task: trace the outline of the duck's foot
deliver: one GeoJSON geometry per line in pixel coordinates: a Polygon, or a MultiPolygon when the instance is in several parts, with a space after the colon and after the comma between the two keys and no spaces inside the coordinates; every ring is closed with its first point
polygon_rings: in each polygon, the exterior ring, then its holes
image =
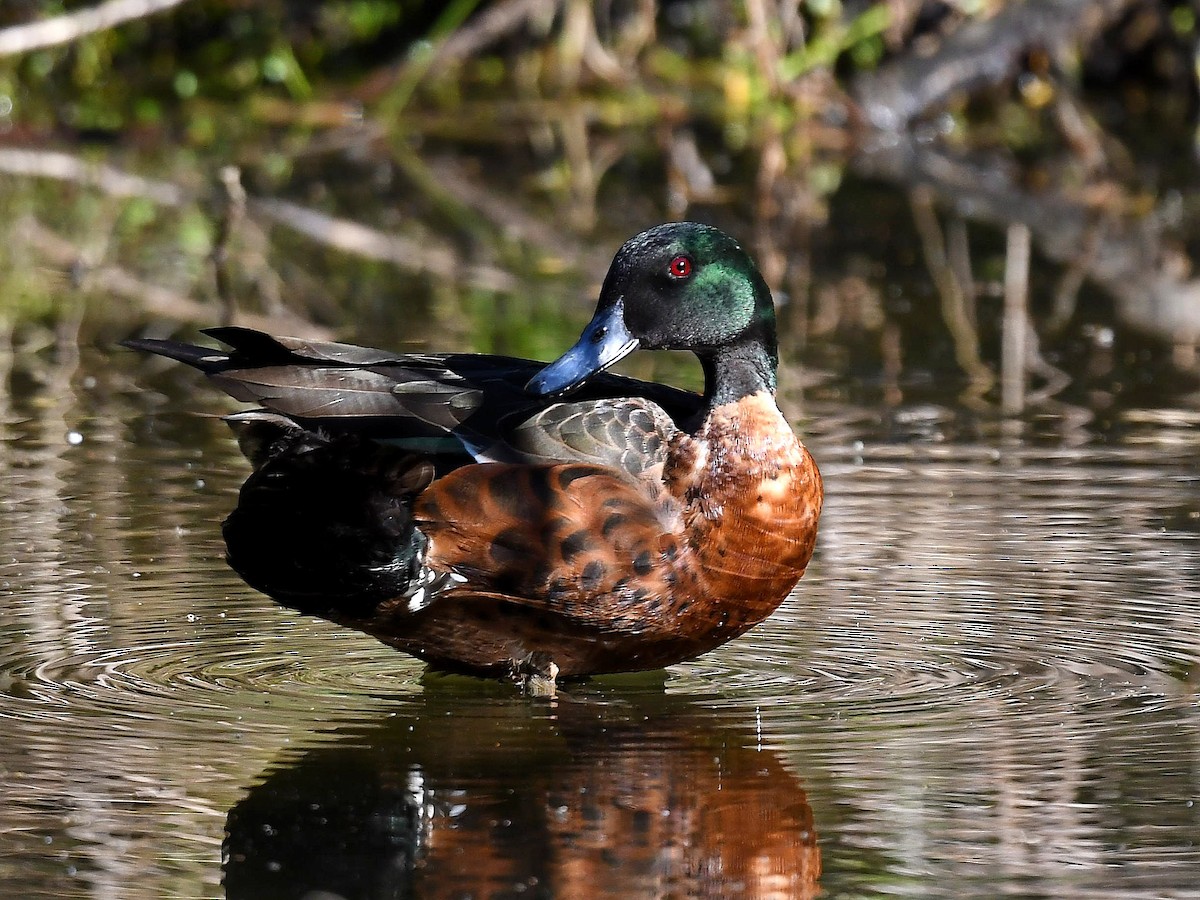
{"type": "Polygon", "coordinates": [[[560,669],[547,652],[535,652],[524,660],[510,659],[508,677],[519,685],[524,693],[536,697],[555,698],[557,688],[556,679],[560,669]]]}

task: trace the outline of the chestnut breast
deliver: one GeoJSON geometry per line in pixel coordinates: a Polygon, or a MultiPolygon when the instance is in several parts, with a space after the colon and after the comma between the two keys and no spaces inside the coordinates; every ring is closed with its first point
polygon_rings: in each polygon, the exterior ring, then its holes
{"type": "Polygon", "coordinates": [[[701,584],[700,591],[721,608],[725,620],[716,636],[723,641],[761,621],[777,607],[803,574],[813,552],[823,497],[821,476],[808,450],[799,442],[770,395],[760,392],[715,409],[694,436],[677,435],[664,473],[667,489],[684,503],[683,524],[690,564],[701,584]]]}

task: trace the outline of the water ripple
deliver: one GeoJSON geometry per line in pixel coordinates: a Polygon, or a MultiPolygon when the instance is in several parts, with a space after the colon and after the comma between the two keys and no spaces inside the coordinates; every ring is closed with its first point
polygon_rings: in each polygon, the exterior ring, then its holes
{"type": "Polygon", "coordinates": [[[680,669],[683,686],[717,685],[722,702],[759,704],[767,715],[820,715],[937,718],[960,724],[964,711],[973,711],[977,728],[1018,706],[1041,709],[1046,722],[1086,704],[1181,702],[1192,689],[1200,663],[1200,554],[1194,533],[1163,529],[1162,508],[1177,508],[1182,491],[1194,488],[1197,477],[1190,466],[1148,462],[1135,451],[1090,454],[1088,465],[1070,453],[1023,451],[1016,470],[997,463],[996,452],[985,448],[883,448],[864,457],[826,455],[827,506],[816,559],[794,595],[768,622],[731,646],[680,669]]]}

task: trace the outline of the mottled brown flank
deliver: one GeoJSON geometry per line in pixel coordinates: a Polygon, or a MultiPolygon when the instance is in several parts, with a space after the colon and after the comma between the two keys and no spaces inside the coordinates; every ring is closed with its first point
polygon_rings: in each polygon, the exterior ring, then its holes
{"type": "Polygon", "coordinates": [[[520,606],[540,605],[584,625],[622,630],[636,629],[648,610],[639,608],[633,593],[638,586],[646,589],[646,595],[667,593],[666,585],[649,570],[637,575],[638,563],[659,557],[658,542],[666,527],[658,511],[629,480],[601,467],[581,465],[536,467],[492,463],[462,467],[437,482],[418,499],[414,512],[420,528],[431,540],[429,563],[467,576],[467,588],[492,592],[502,583],[520,606]],[[530,482],[551,487],[537,497],[527,490],[530,482]],[[517,557],[506,552],[518,544],[524,552],[517,557]],[[439,517],[427,516],[427,509],[437,506],[439,517]],[[499,539],[505,548],[499,555],[493,549],[499,539]],[[570,469],[571,478],[560,477],[563,469],[570,469]]]}
{"type": "Polygon", "coordinates": [[[693,437],[679,432],[672,438],[661,483],[634,485],[626,474],[587,464],[530,466],[488,463],[463,467],[434,482],[416,501],[413,515],[430,542],[427,564],[435,570],[452,571],[467,579],[414,614],[398,599],[369,630],[388,642],[442,665],[499,671],[510,662],[547,655],[564,675],[650,668],[693,657],[728,640],[770,615],[801,577],[813,551],[822,498],[821,478],[807,450],[798,442],[770,396],[761,393],[715,409],[693,437]]]}

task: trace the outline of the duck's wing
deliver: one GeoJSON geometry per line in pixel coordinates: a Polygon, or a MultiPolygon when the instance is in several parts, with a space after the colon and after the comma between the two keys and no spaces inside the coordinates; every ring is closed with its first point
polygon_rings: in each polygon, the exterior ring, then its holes
{"type": "Polygon", "coordinates": [[[597,375],[565,401],[537,397],[525,392],[525,385],[545,365],[534,361],[484,354],[397,354],[345,344],[276,337],[241,327],[208,328],[205,333],[230,346],[225,352],[172,341],[132,340],[126,345],[175,359],[201,370],[232,397],[256,404],[308,428],[335,434],[357,434],[413,451],[450,457],[515,462],[586,461],[623,469],[636,477],[655,462],[670,434],[699,411],[702,398],[690,392],[610,374],[597,375]]]}
{"type": "Polygon", "coordinates": [[[663,463],[671,437],[678,431],[678,426],[659,404],[647,398],[634,396],[554,403],[525,418],[505,433],[506,443],[531,459],[548,462],[569,461],[585,462],[624,471],[638,480],[663,463]]]}

